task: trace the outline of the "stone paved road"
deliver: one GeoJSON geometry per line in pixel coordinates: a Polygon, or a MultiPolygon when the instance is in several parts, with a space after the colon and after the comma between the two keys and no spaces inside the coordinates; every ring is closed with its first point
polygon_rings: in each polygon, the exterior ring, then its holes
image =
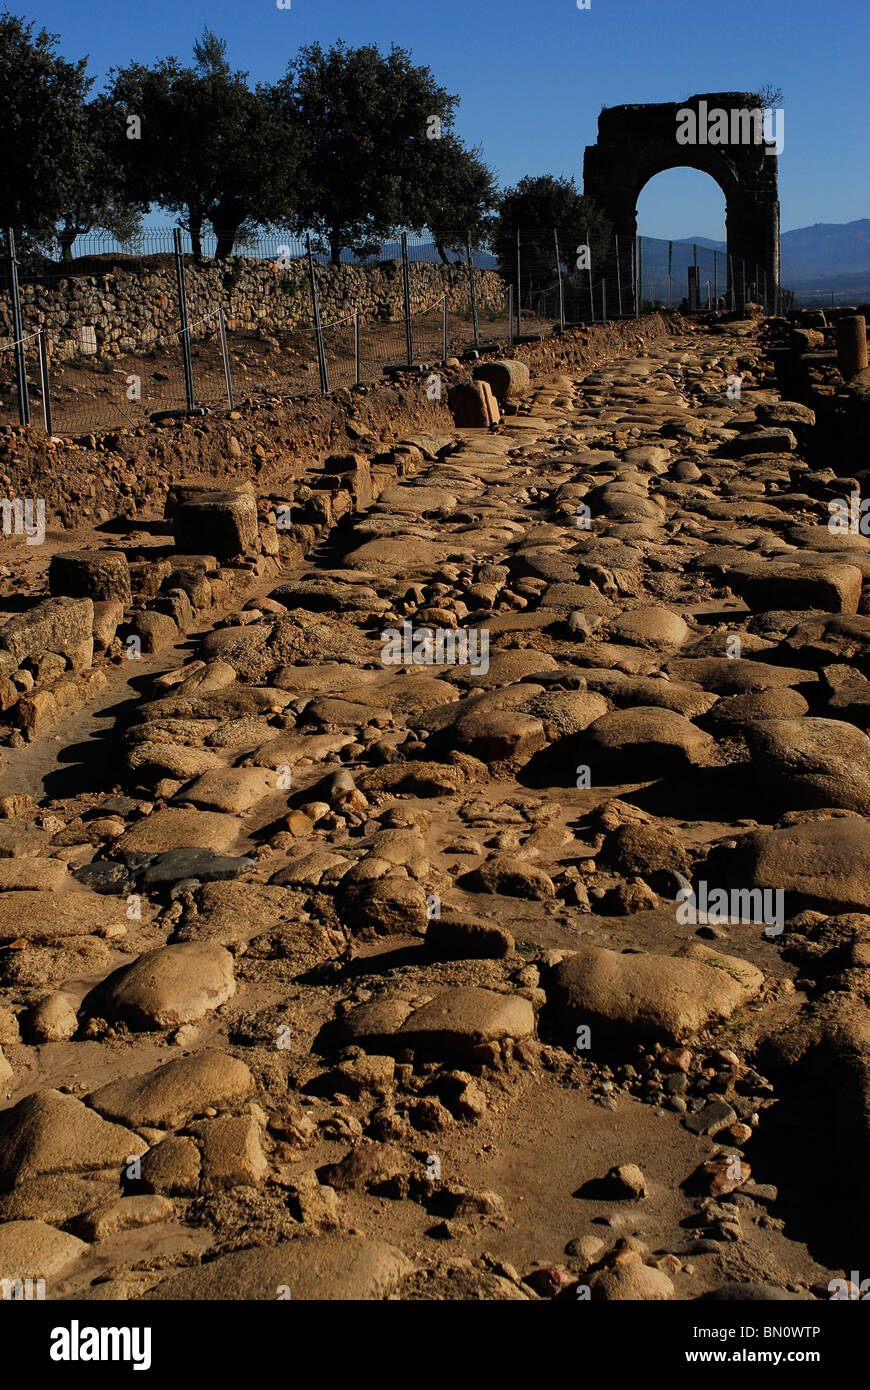
{"type": "Polygon", "coordinates": [[[740,1284],[826,1298],[829,1279],[860,1264],[860,1185],[839,1175],[865,1153],[870,883],[870,623],[862,596],[870,545],[826,525],[838,484],[803,462],[813,414],[779,398],[751,325],[680,335],[593,373],[538,381],[496,431],[458,430],[437,457],[383,492],[330,547],[197,637],[183,667],[150,682],[129,713],[112,791],[57,798],[47,818],[0,822],[0,1057],[0,1276],[47,1278],[49,1297],[270,1298],[285,1284],[295,1298],[532,1299],[587,1285],[594,1299],[690,1299],[740,1284]]]}

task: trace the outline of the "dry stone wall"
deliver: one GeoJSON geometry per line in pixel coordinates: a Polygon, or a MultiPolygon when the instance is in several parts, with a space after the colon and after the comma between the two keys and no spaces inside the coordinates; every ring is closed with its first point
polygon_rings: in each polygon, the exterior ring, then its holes
{"type": "MultiPolygon", "coordinates": [[[[98,355],[115,356],[141,349],[179,328],[175,271],[169,257],[160,266],[113,266],[103,274],[60,278],[49,284],[23,278],[20,288],[24,333],[47,327],[53,352],[62,357],[98,355]]],[[[279,333],[310,327],[313,319],[306,262],[293,260],[283,267],[278,262],[236,256],[222,263],[186,264],[188,308],[192,325],[222,305],[230,331],[279,333]]],[[[363,320],[386,322],[403,316],[402,262],[386,261],[374,267],[348,265],[316,267],[322,321],[327,325],[359,312],[363,320]]],[[[470,314],[470,284],[466,266],[412,262],[410,269],[411,312],[427,309],[446,292],[451,313],[470,314]]],[[[481,316],[505,311],[506,283],[495,271],[476,271],[476,290],[481,316]]],[[[7,297],[0,299],[0,337],[12,337],[11,307],[7,297]]],[[[216,331],[216,319],[212,319],[203,331],[216,331]]]]}

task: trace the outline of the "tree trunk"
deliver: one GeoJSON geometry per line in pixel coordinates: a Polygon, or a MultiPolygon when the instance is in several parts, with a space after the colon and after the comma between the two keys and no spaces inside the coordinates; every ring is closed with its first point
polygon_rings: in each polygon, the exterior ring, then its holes
{"type": "Polygon", "coordinates": [[[58,232],[58,239],[61,250],[61,260],[67,262],[72,260],[72,246],[78,234],[77,228],[66,225],[58,232]]]}
{"type": "Polygon", "coordinates": [[[223,260],[228,258],[232,255],[239,225],[239,224],[221,230],[215,229],[217,240],[215,255],[215,260],[223,260]]]}
{"type": "Polygon", "coordinates": [[[202,232],[203,216],[189,208],[188,213],[188,223],[194,260],[198,263],[202,261],[202,232]]]}
{"type": "Polygon", "coordinates": [[[435,246],[442,263],[447,264],[449,263],[449,257],[442,243],[437,238],[435,241],[435,246]]]}
{"type": "Polygon", "coordinates": [[[340,264],[341,259],[342,241],[340,231],[334,228],[329,237],[330,249],[330,257],[331,263],[336,265],[340,264]]]}

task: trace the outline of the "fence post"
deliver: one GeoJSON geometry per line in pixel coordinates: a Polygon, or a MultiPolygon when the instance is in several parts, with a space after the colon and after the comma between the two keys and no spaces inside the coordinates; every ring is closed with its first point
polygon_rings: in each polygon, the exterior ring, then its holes
{"type": "Polygon", "coordinates": [[[519,229],[517,229],[517,284],[516,307],[516,336],[518,340],[522,334],[521,311],[521,234],[519,229]]]}
{"type": "Polygon", "coordinates": [[[559,252],[558,233],[555,227],[553,231],[554,239],[557,279],[558,283],[558,292],[559,314],[560,330],[564,332],[565,324],[563,286],[559,252]]]}
{"type": "Polygon", "coordinates": [[[234,410],[234,400],[232,386],[230,361],[229,356],[225,317],[222,305],[218,310],[220,338],[227,395],[229,409],[234,410]]]}
{"type": "Polygon", "coordinates": [[[767,278],[766,269],[762,271],[763,277],[763,305],[766,315],[768,311],[768,303],[767,278]]]}
{"type": "Polygon", "coordinates": [[[466,240],[466,250],[470,287],[470,300],[471,306],[475,349],[479,349],[479,321],[476,291],[476,285],[471,238],[471,234],[468,232],[466,240]]]}
{"type": "Polygon", "coordinates": [[[446,290],[443,296],[443,359],[445,363],[448,356],[448,295],[446,290]]]}
{"type": "Polygon", "coordinates": [[[50,385],[46,329],[42,326],[38,332],[40,379],[41,385],[44,426],[47,434],[52,435],[52,419],[50,395],[50,385]]]}
{"type": "Polygon", "coordinates": [[[635,275],[636,317],[640,318],[642,310],[643,263],[642,240],[638,235],[635,240],[635,254],[636,258],[635,275]]]}
{"type": "Polygon", "coordinates": [[[9,272],[12,307],[13,330],[18,396],[19,421],[22,426],[30,424],[30,410],[20,306],[14,229],[8,228],[7,235],[9,272]]]}
{"type": "Polygon", "coordinates": [[[606,279],[602,279],[601,283],[602,295],[602,324],[606,323],[607,318],[606,297],[606,279]]]}
{"type": "Polygon", "coordinates": [[[507,288],[508,302],[508,327],[509,347],[512,348],[514,343],[513,330],[513,286],[509,284],[507,288]]]}
{"type": "Polygon", "coordinates": [[[327,394],[329,390],[329,381],[324,348],[322,328],[319,307],[319,303],[310,235],[306,239],[310,287],[312,301],[321,389],[322,394],[327,394]]]}
{"type": "Polygon", "coordinates": [[[589,263],[587,269],[591,319],[591,323],[595,323],[595,318],[592,275],[591,258],[591,246],[588,227],[587,228],[585,234],[588,251],[588,259],[589,263]]]}
{"type": "Polygon", "coordinates": [[[355,371],[355,384],[359,384],[361,380],[361,351],[360,328],[360,319],[359,310],[355,308],[354,315],[354,349],[355,371]]]}
{"type": "Polygon", "coordinates": [[[700,310],[700,292],[699,271],[697,265],[692,265],[687,268],[688,284],[688,309],[691,314],[700,310]]]}
{"type": "Polygon", "coordinates": [[[714,302],[718,307],[718,253],[714,249],[713,254],[714,295],[714,302]]]}
{"type": "Polygon", "coordinates": [[[668,308],[672,308],[672,260],[673,242],[669,239],[668,246],[668,308]]]}
{"type": "Polygon", "coordinates": [[[179,309],[181,321],[181,340],[187,409],[192,411],[195,407],[189,332],[189,326],[181,232],[181,228],[173,228],[174,253],[178,291],[179,309]]]}
{"type": "Polygon", "coordinates": [[[405,326],[407,367],[413,366],[413,343],[410,300],[410,286],[408,252],[407,233],[403,231],[401,239],[403,272],[403,291],[405,326]]]}
{"type": "Polygon", "coordinates": [[[618,234],[614,234],[615,248],[616,273],[619,317],[622,318],[623,310],[622,299],[621,276],[619,253],[619,241],[618,234]]]}
{"type": "Polygon", "coordinates": [[[734,269],[733,256],[729,254],[727,257],[729,270],[729,287],[731,303],[731,311],[734,312],[736,308],[736,295],[734,275],[734,269]]]}

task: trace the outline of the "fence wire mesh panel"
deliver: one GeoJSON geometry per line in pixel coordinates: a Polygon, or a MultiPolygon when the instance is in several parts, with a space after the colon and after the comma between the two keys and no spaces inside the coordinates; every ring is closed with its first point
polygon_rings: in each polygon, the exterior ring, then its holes
{"type": "MultiPolygon", "coordinates": [[[[509,347],[513,339],[513,299],[510,289],[505,289],[496,301],[484,308],[478,309],[480,346],[485,349],[489,345],[509,347]]],[[[472,321],[453,316],[457,325],[454,341],[454,350],[461,350],[474,345],[472,321]]]]}
{"type": "Polygon", "coordinates": [[[51,379],[53,425],[56,433],[85,433],[106,425],[142,425],[154,412],[185,409],[186,400],[185,382],[179,331],[164,336],[159,334],[144,342],[138,351],[119,357],[78,355],[64,358],[59,366],[53,360],[51,379]]]}
{"type": "Polygon", "coordinates": [[[345,320],[323,326],[322,331],[324,352],[329,389],[333,390],[353,386],[357,380],[355,317],[351,316],[345,320]]]}
{"type": "Polygon", "coordinates": [[[227,405],[227,391],[220,333],[219,310],[214,310],[196,322],[190,324],[190,344],[195,398],[198,403],[204,405],[227,405]]]}
{"type": "Polygon", "coordinates": [[[593,281],[601,278],[604,262],[598,243],[589,246],[585,229],[521,229],[517,232],[511,267],[515,301],[519,308],[519,331],[523,334],[546,333],[557,327],[585,324],[601,317],[600,310],[596,315],[593,281]]]}
{"type": "MultiPolygon", "coordinates": [[[[20,417],[20,397],[16,366],[15,341],[12,337],[0,338],[0,424],[18,424],[20,417]]],[[[23,335],[21,342],[24,354],[26,383],[32,421],[38,423],[42,420],[42,394],[39,361],[38,331],[23,335]]]]}
{"type": "Polygon", "coordinates": [[[426,363],[444,360],[444,304],[443,296],[427,308],[412,315],[412,337],[415,359],[426,363]]]}
{"type": "Polygon", "coordinates": [[[405,328],[403,320],[385,322],[370,322],[364,325],[361,331],[363,336],[362,359],[362,380],[373,380],[383,375],[384,368],[390,366],[394,367],[404,365],[407,357],[405,328]]]}
{"type": "MultiPolygon", "coordinates": [[[[228,352],[234,392],[237,399],[260,395],[275,396],[304,394],[319,390],[320,386],[314,328],[301,328],[295,331],[251,331],[236,327],[231,320],[227,327],[228,352]]],[[[222,366],[219,373],[216,365],[208,377],[216,390],[213,399],[203,399],[203,403],[216,405],[226,400],[226,390],[222,366]]]]}
{"type": "MultiPolygon", "coordinates": [[[[306,240],[278,230],[229,240],[207,231],[196,238],[184,231],[176,249],[173,228],[151,228],[124,245],[104,234],[78,238],[53,256],[19,248],[16,257],[21,332],[31,424],[44,423],[38,333],[43,329],[53,432],[73,435],[144,422],[155,412],[186,410],[189,383],[195,405],[218,409],[228,403],[227,373],[236,397],[303,395],[323,389],[310,277],[316,284],[322,325],[323,362],[329,390],[377,379],[388,369],[407,365],[409,350],[404,294],[407,282],[412,359],[429,365],[446,355],[507,348],[521,338],[663,308],[690,310],[737,309],[751,299],[771,313],[788,311],[794,297],[766,280],[762,272],[711,247],[641,237],[632,242],[581,228],[519,230],[493,248],[470,245],[463,231],[437,242],[426,234],[331,252],[328,240],[312,235],[310,263],[306,240]],[[178,277],[182,276],[189,324],[185,340],[178,277]],[[222,350],[221,318],[226,329],[226,359],[222,350]],[[186,379],[185,347],[189,350],[190,380],[186,379]]],[[[4,237],[0,259],[0,424],[16,424],[22,418],[13,322],[11,266],[4,237]]]]}

